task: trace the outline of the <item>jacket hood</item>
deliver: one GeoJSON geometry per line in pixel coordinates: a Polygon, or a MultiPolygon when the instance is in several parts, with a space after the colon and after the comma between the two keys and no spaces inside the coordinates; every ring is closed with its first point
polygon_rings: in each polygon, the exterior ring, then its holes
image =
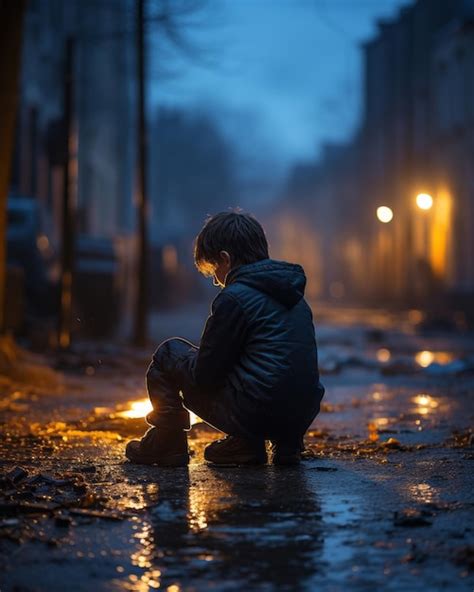
{"type": "Polygon", "coordinates": [[[289,309],[296,305],[303,298],[306,282],[306,277],[303,269],[300,265],[279,261],[269,259],[265,259],[254,263],[240,266],[230,271],[226,278],[226,286],[236,282],[244,284],[269,295],[289,309]]]}

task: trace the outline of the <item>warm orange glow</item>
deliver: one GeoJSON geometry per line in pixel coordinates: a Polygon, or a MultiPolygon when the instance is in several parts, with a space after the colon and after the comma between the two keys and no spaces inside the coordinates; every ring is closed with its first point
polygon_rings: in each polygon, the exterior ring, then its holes
{"type": "Polygon", "coordinates": [[[415,412],[421,415],[427,415],[432,412],[437,408],[438,408],[439,404],[434,398],[426,394],[422,393],[417,395],[412,398],[413,403],[417,405],[415,412]]]}
{"type": "Polygon", "coordinates": [[[415,357],[416,362],[421,366],[425,368],[427,367],[434,362],[435,357],[433,353],[433,352],[424,350],[418,353],[415,357]]]}
{"type": "Polygon", "coordinates": [[[381,206],[377,208],[376,213],[378,220],[383,223],[389,223],[393,218],[393,213],[392,209],[386,206],[381,206]]]}
{"type": "Polygon", "coordinates": [[[416,354],[415,359],[417,363],[421,366],[425,368],[434,362],[443,365],[450,363],[453,359],[454,356],[448,352],[434,352],[425,350],[416,354]]]}
{"type": "Polygon", "coordinates": [[[147,398],[139,400],[130,403],[130,408],[118,414],[122,417],[133,419],[134,418],[138,418],[145,417],[148,413],[152,411],[152,406],[150,400],[147,398]]]}
{"type": "Polygon", "coordinates": [[[391,353],[388,349],[384,348],[380,348],[377,352],[376,356],[378,361],[383,363],[389,361],[391,357],[391,353]]]}
{"type": "Polygon", "coordinates": [[[423,320],[424,316],[423,312],[419,310],[415,309],[413,309],[408,312],[408,318],[411,323],[419,323],[423,320]]]}
{"type": "Polygon", "coordinates": [[[433,205],[433,199],[431,195],[426,193],[421,193],[416,196],[416,203],[419,208],[423,210],[430,210],[433,205]]]}
{"type": "Polygon", "coordinates": [[[425,394],[420,394],[413,397],[413,402],[414,402],[418,405],[424,407],[428,407],[433,409],[438,407],[438,402],[433,399],[434,398],[429,395],[425,394]]]}
{"type": "Polygon", "coordinates": [[[37,246],[40,251],[45,252],[49,249],[50,245],[49,238],[45,235],[43,234],[38,236],[36,242],[37,246]]]}
{"type": "Polygon", "coordinates": [[[444,190],[439,192],[433,212],[430,236],[430,257],[432,266],[435,273],[442,278],[446,278],[449,270],[450,245],[452,230],[452,217],[451,213],[452,205],[452,200],[449,192],[444,190]]]}
{"type": "MultiPolygon", "coordinates": [[[[153,408],[149,399],[149,398],[142,399],[130,402],[129,409],[118,413],[117,415],[124,418],[133,419],[145,417],[153,408]]],[[[192,412],[190,412],[190,418],[191,426],[201,421],[199,417],[192,412]]]]}
{"type": "Polygon", "coordinates": [[[371,442],[375,442],[378,441],[379,437],[377,429],[377,427],[374,422],[369,422],[368,425],[368,438],[371,442]]]}

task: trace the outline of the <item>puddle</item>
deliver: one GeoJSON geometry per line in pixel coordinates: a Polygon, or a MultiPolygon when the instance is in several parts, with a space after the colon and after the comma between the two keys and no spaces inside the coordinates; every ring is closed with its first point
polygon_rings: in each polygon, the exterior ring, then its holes
{"type": "Polygon", "coordinates": [[[324,500],[322,504],[322,511],[324,523],[324,530],[325,534],[322,558],[324,562],[329,565],[328,569],[329,573],[333,571],[332,565],[350,562],[354,554],[354,550],[348,537],[348,531],[361,519],[355,508],[362,507],[363,501],[356,497],[349,499],[347,495],[329,495],[324,500]]]}
{"type": "Polygon", "coordinates": [[[137,592],[152,589],[151,581],[166,591],[169,586],[185,587],[191,585],[210,588],[225,577],[230,590],[256,588],[263,582],[286,589],[290,587],[303,589],[313,574],[321,570],[321,554],[324,548],[320,504],[302,468],[278,471],[270,467],[253,471],[245,468],[245,481],[239,469],[216,470],[195,466],[181,473],[177,480],[160,471],[158,487],[159,497],[155,507],[151,508],[133,538],[133,550],[127,564],[123,563],[122,589],[137,592]]]}

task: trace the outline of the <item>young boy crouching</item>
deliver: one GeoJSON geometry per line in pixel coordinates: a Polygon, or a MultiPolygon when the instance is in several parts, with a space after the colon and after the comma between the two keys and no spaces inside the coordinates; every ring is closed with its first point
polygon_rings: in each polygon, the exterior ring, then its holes
{"type": "Polygon", "coordinates": [[[198,270],[212,278],[223,289],[214,300],[198,347],[181,338],[168,339],[160,345],[154,354],[147,373],[147,387],[153,410],[146,418],[151,427],[141,439],[129,442],[125,454],[131,462],[164,466],[183,466],[189,462],[186,431],[190,429],[189,410],[228,436],[222,440],[213,442],[205,449],[205,459],[217,465],[267,463],[265,440],[271,440],[274,464],[296,464],[300,461],[303,435],[318,413],[324,389],[319,380],[317,349],[311,310],[304,298],[306,279],[302,266],[270,259],[264,231],[256,219],[246,213],[226,212],[210,217],[196,239],[195,262],[198,270]]]}

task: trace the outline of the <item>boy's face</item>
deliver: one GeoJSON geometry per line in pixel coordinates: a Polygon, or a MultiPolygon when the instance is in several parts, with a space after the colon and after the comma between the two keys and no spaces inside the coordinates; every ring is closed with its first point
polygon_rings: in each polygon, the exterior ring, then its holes
{"type": "Polygon", "coordinates": [[[227,275],[231,269],[231,259],[229,253],[226,251],[221,251],[219,262],[215,266],[213,277],[213,284],[222,288],[225,286],[225,280],[227,275]]]}

